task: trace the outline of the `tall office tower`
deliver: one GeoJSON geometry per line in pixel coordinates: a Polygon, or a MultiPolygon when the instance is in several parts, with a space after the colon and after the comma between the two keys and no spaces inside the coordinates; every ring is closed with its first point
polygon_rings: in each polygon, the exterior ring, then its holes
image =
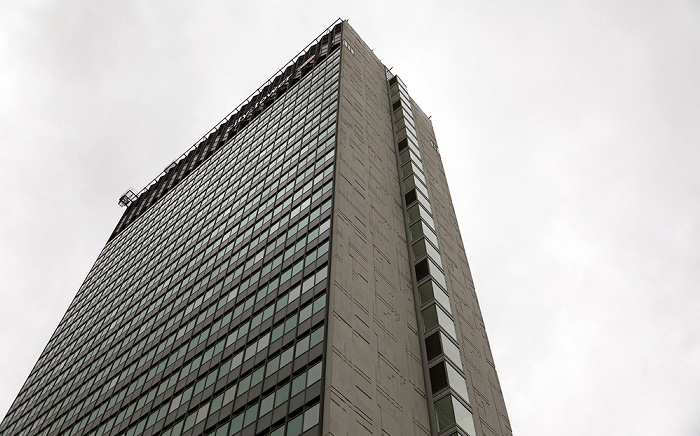
{"type": "Polygon", "coordinates": [[[1,436],[221,435],[512,435],[430,120],[409,96],[402,81],[391,74],[345,21],[331,26],[141,192],[125,194],[119,202],[127,208],[0,427],[1,436]]]}

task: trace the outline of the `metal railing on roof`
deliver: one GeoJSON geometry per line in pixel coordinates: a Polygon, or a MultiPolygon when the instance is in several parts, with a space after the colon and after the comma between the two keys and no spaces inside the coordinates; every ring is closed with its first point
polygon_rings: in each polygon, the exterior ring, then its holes
{"type": "MultiPolygon", "coordinates": [[[[129,204],[146,192],[154,185],[171,169],[184,159],[195,149],[206,140],[212,133],[216,132],[218,128],[229,121],[242,108],[246,105],[267,86],[268,86],[281,74],[289,67],[295,63],[297,59],[314,45],[320,42],[323,36],[327,34],[339,23],[344,20],[338,18],[312,41],[300,51],[289,61],[265,82],[212,128],[181,155],[173,161],[156,177],[135,195],[136,198],[131,198],[129,204]]],[[[120,199],[120,205],[122,205],[122,201],[123,195],[120,199]]]]}

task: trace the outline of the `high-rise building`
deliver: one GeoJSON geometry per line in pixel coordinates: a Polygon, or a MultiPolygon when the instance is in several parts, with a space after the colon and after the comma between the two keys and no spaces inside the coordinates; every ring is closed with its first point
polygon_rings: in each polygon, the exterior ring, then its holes
{"type": "Polygon", "coordinates": [[[119,200],[126,210],[0,426],[0,436],[207,435],[511,435],[510,426],[430,120],[411,98],[400,78],[391,74],[347,23],[338,20],[138,194],[129,191],[119,200]]]}

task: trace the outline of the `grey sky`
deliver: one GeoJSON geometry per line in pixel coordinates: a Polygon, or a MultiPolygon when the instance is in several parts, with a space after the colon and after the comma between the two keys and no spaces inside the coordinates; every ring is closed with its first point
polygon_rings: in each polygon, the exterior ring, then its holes
{"type": "Polygon", "coordinates": [[[337,17],[346,18],[385,63],[404,79],[412,96],[433,120],[513,428],[517,435],[663,434],[700,435],[700,66],[700,2],[676,0],[625,2],[531,1],[378,2],[191,2],[26,1],[0,3],[0,185],[4,191],[0,217],[0,417],[5,413],[122,213],[116,199],[129,187],[140,189],[337,17]]]}

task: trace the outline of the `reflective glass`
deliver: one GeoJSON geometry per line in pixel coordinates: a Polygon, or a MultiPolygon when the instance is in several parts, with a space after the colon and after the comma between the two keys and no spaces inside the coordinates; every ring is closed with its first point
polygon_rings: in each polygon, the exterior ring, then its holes
{"type": "Polygon", "coordinates": [[[476,436],[472,414],[458,401],[450,395],[447,395],[434,402],[434,407],[438,430],[441,431],[449,427],[455,423],[464,430],[471,436],[476,436]]]}
{"type": "Polygon", "coordinates": [[[439,325],[449,334],[456,339],[456,336],[454,324],[447,314],[438,306],[433,304],[422,311],[422,317],[425,332],[439,325]]]}
{"type": "Polygon", "coordinates": [[[445,277],[434,262],[428,258],[423,259],[415,264],[416,280],[419,282],[430,275],[435,279],[435,281],[446,289],[445,277]]]}
{"type": "Polygon", "coordinates": [[[439,254],[435,248],[423,238],[415,242],[412,246],[413,251],[414,255],[414,259],[419,258],[427,253],[433,260],[437,262],[442,262],[439,254]]]}
{"type": "Polygon", "coordinates": [[[468,392],[466,386],[466,382],[463,376],[456,371],[450,364],[445,364],[446,369],[449,380],[449,384],[451,388],[467,402],[469,402],[469,397],[468,392]]]}
{"type": "Polygon", "coordinates": [[[456,423],[455,414],[454,410],[451,396],[448,395],[434,402],[434,407],[438,431],[441,431],[452,425],[456,423]]]}
{"type": "Polygon", "coordinates": [[[458,368],[462,369],[461,356],[458,347],[447,337],[444,334],[440,333],[440,337],[443,351],[444,355],[452,361],[458,368]]]}
{"type": "Polygon", "coordinates": [[[437,237],[433,230],[428,227],[426,227],[422,221],[418,221],[410,226],[411,240],[415,240],[424,235],[431,242],[436,246],[438,246],[437,237]]]}
{"type": "Polygon", "coordinates": [[[422,305],[434,299],[437,300],[443,307],[447,309],[451,309],[448,296],[444,291],[431,280],[429,280],[419,286],[418,288],[421,306],[422,305]]]}

